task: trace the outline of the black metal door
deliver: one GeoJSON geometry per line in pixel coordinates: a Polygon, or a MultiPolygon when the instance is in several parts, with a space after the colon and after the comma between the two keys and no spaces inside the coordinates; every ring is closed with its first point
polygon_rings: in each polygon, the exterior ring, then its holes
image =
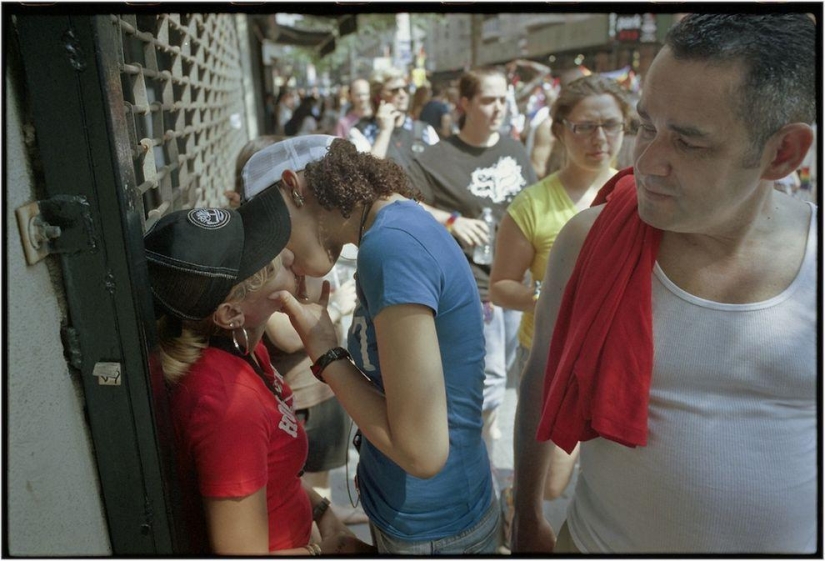
{"type": "Polygon", "coordinates": [[[223,190],[232,186],[234,156],[246,140],[241,78],[233,16],[225,14],[47,15],[43,9],[18,8],[12,27],[17,33],[42,168],[45,197],[39,206],[48,223],[61,227],[61,235],[50,243],[53,251],[60,254],[70,319],[63,330],[70,363],[82,379],[112,548],[115,555],[161,555],[181,552],[184,528],[178,511],[171,459],[164,384],[158,372],[148,365],[155,334],[141,237],[147,225],[171,209],[221,204],[223,190]]]}

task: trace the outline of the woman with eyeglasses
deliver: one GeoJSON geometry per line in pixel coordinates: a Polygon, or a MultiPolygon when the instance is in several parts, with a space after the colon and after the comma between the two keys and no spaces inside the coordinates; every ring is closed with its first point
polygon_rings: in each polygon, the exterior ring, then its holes
{"type": "MultiPolygon", "coordinates": [[[[498,306],[523,311],[519,332],[518,373],[522,371],[531,349],[535,307],[551,248],[559,232],[568,220],[591,204],[602,185],[617,172],[612,165],[622,145],[624,132],[630,121],[632,110],[624,90],[613,80],[592,75],[572,81],[563,89],[551,109],[552,133],[564,149],[564,162],[561,169],[521,192],[510,204],[499,227],[495,259],[491,273],[491,299],[498,306]],[[522,282],[528,271],[533,281],[530,286],[522,282]]],[[[557,498],[568,485],[578,453],[578,448],[569,456],[557,447],[551,476],[545,486],[545,499],[557,498]]],[[[546,353],[547,348],[536,351],[546,353]]]]}

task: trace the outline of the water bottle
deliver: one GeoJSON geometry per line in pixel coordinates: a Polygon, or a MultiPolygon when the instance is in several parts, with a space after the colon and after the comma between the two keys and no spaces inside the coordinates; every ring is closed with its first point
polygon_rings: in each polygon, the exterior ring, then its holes
{"type": "Polygon", "coordinates": [[[495,240],[495,234],[496,222],[489,207],[485,207],[480,217],[487,225],[489,234],[488,242],[474,247],[473,260],[476,264],[484,265],[488,265],[492,264],[493,258],[493,251],[495,240]]]}

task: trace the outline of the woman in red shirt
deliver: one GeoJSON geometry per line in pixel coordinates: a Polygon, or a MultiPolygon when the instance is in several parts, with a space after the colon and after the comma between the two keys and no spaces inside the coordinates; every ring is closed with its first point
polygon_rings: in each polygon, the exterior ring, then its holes
{"type": "Polygon", "coordinates": [[[329,502],[301,483],[300,475],[307,455],[307,438],[295,415],[291,390],[270,364],[268,353],[261,341],[269,316],[281,306],[267,296],[282,289],[295,293],[300,283],[291,269],[293,254],[285,248],[290,232],[289,215],[279,192],[274,189],[269,196],[249,202],[238,209],[198,209],[178,211],[161,218],[145,235],[144,240],[151,287],[158,311],[159,356],[170,391],[170,405],[176,441],[178,467],[187,482],[196,486],[198,500],[190,502],[191,511],[198,514],[208,535],[209,551],[220,554],[262,554],[313,555],[371,551],[370,547],[357,539],[328,508],[329,502]]]}

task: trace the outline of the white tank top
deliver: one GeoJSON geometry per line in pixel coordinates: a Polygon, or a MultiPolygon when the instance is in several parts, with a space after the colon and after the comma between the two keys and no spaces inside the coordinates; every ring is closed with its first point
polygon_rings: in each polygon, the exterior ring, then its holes
{"type": "Polygon", "coordinates": [[[567,520],[573,542],[584,553],[814,553],[816,544],[817,518],[817,243],[816,208],[813,204],[805,256],[797,277],[785,291],[768,301],[741,305],[712,302],[692,296],[671,283],[656,263],[652,293],[655,354],[650,398],[648,446],[631,449],[599,437],[581,444],[581,473],[567,520]]]}

